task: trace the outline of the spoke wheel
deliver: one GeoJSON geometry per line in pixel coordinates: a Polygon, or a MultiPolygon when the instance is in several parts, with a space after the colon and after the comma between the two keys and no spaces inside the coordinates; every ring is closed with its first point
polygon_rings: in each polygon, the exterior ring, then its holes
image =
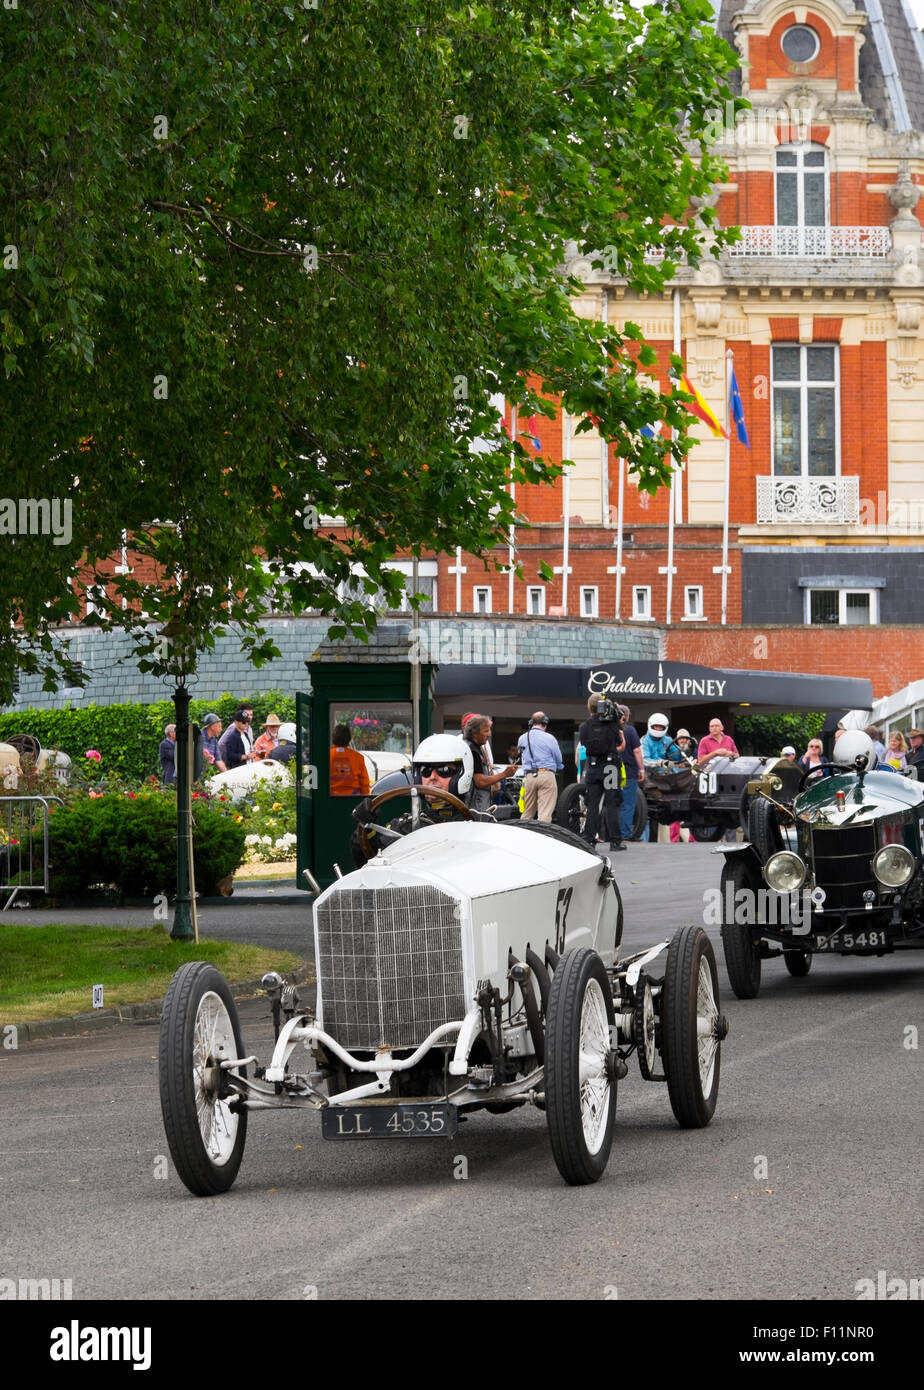
{"type": "Polygon", "coordinates": [[[659,1074],[657,1067],[658,1055],[656,1040],[656,1029],[657,1023],[653,995],[650,981],[644,975],[639,978],[635,992],[636,1001],[634,1011],[634,1034],[637,1045],[637,1055],[640,1072],[643,1078],[648,1081],[665,1080],[663,1074],[659,1074]]]}
{"type": "Polygon", "coordinates": [[[611,1042],[614,1015],[610,982],[600,957],[589,949],[576,949],[562,957],[553,975],[549,997],[545,1065],[546,1109],[553,1155],[562,1177],[571,1185],[585,1185],[598,1180],[604,1172],[611,1147],[616,1104],[616,1080],[612,1065],[611,1042]]]}
{"type": "Polygon", "coordinates": [[[565,788],[558,799],[553,816],[554,823],[583,838],[586,824],[586,788],[583,782],[577,782],[565,788]]]}
{"type": "Polygon", "coordinates": [[[191,962],[181,967],[173,977],[164,1004],[159,1043],[160,1097],[166,1137],[179,1177],[194,1195],[213,1195],[230,1189],[238,1172],[246,1139],[247,1112],[230,1106],[234,1093],[228,1084],[229,1070],[222,1068],[221,1063],[244,1054],[236,1007],[222,973],[205,962],[191,962]]]}
{"type": "Polygon", "coordinates": [[[712,1119],[718,1095],[722,1041],[727,1033],[727,1024],[719,1011],[719,991],[715,958],[711,943],[702,928],[690,926],[678,930],[669,947],[662,1000],[662,1040],[670,1101],[676,1119],[684,1128],[703,1127],[712,1119]]]}

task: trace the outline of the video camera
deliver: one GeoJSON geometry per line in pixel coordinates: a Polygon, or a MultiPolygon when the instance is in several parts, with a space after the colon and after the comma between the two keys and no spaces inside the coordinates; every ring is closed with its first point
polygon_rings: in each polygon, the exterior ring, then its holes
{"type": "Polygon", "coordinates": [[[606,721],[617,719],[619,716],[619,711],[615,702],[605,698],[601,698],[598,702],[596,709],[596,717],[601,720],[606,721]]]}

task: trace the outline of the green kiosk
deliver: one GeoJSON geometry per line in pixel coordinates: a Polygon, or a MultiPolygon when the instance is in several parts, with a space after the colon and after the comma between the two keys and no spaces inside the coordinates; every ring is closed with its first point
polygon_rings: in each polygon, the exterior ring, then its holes
{"type": "MultiPolygon", "coordinates": [[[[370,783],[412,755],[414,747],[414,682],[418,671],[420,679],[418,705],[419,739],[427,737],[432,729],[431,685],[436,666],[384,660],[362,662],[308,661],[312,693],[296,695],[297,741],[297,887],[313,892],[312,877],[322,890],[336,879],[336,864],[344,874],[353,869],[349,843],[354,824],[351,814],[361,795],[362,774],[357,757],[351,760],[359,773],[354,785],[341,775],[331,788],[331,751],[335,730],[344,726],[350,731],[350,748],[359,753],[370,783]]],[[[403,797],[388,807],[388,819],[406,809],[403,797]]]]}

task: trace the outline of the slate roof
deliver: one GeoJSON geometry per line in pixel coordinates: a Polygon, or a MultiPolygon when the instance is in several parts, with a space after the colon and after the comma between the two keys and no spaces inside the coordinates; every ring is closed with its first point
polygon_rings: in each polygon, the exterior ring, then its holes
{"type": "MultiPolygon", "coordinates": [[[[889,129],[900,131],[911,129],[924,133],[924,39],[907,0],[855,0],[855,8],[875,20],[881,14],[883,26],[867,24],[859,60],[860,90],[863,102],[874,111],[879,122],[889,129]],[[895,73],[894,86],[886,81],[886,69],[895,73]]],[[[732,15],[745,8],[746,0],[713,0],[717,15],[716,32],[729,43],[736,59],[732,15]]],[[[730,76],[729,87],[740,93],[740,70],[736,68],[730,76]]]]}

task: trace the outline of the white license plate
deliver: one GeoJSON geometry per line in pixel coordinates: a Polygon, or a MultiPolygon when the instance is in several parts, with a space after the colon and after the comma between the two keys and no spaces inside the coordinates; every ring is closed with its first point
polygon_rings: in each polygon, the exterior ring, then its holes
{"type": "Polygon", "coordinates": [[[458,1116],[456,1107],[451,1104],[408,1103],[391,1106],[331,1106],[322,1110],[322,1137],[329,1139],[353,1139],[445,1138],[454,1135],[458,1129],[458,1116]]]}

